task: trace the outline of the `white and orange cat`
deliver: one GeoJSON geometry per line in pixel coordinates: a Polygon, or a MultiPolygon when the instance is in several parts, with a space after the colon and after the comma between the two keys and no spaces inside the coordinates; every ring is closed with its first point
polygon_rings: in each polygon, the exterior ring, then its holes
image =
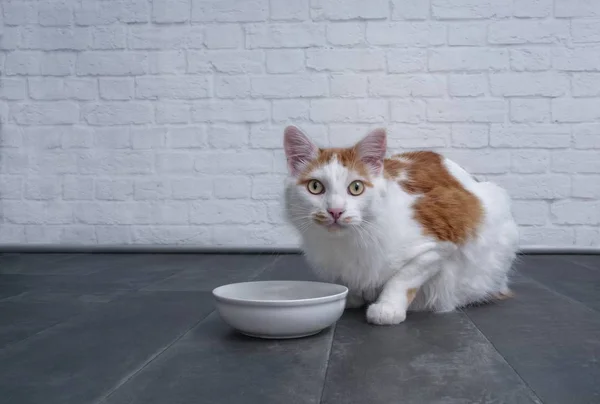
{"type": "Polygon", "coordinates": [[[284,145],[289,171],[285,192],[287,216],[301,234],[303,251],[310,265],[323,280],[345,284],[349,289],[347,307],[358,307],[368,304],[367,321],[374,324],[396,324],[405,321],[407,310],[446,312],[466,305],[510,296],[507,278],[517,251],[518,230],[511,214],[510,198],[503,189],[490,182],[479,182],[457,164],[436,153],[428,151],[409,152],[386,158],[386,134],[384,129],[374,130],[352,148],[320,148],[296,127],[291,126],[285,129],[284,145]]]}

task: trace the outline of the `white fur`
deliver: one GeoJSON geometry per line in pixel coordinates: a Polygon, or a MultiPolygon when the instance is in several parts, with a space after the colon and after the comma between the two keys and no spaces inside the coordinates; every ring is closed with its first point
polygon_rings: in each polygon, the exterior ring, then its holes
{"type": "Polygon", "coordinates": [[[405,319],[407,310],[431,310],[439,312],[450,311],[470,303],[486,300],[495,294],[508,292],[508,275],[517,250],[518,231],[510,211],[510,199],[505,191],[492,183],[475,181],[467,172],[454,162],[445,159],[446,168],[463,186],[479,198],[484,208],[484,219],[475,238],[460,246],[436,240],[424,235],[420,224],[413,219],[412,205],[419,196],[409,195],[394,181],[385,180],[381,175],[376,177],[372,188],[367,187],[362,195],[352,196],[346,190],[351,181],[362,179],[357,173],[349,170],[335,160],[311,173],[311,177],[322,182],[326,190],[322,195],[312,195],[291,175],[286,182],[285,196],[288,218],[301,233],[303,250],[310,265],[323,280],[340,283],[349,287],[348,307],[358,307],[365,303],[372,303],[367,310],[367,320],[376,324],[397,324],[405,319]],[[314,214],[326,215],[327,208],[344,208],[345,212],[341,219],[347,219],[350,223],[342,223],[343,228],[333,231],[321,223],[314,222],[314,214]],[[415,299],[408,308],[407,291],[413,287],[419,290],[415,299]]]}

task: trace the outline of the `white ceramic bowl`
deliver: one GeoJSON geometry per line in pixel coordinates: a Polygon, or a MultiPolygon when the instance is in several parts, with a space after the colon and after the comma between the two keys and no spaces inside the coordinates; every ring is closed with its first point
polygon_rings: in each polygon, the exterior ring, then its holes
{"type": "Polygon", "coordinates": [[[315,334],[335,323],[343,313],[348,290],[345,286],[327,283],[303,281],[264,281],[260,282],[248,282],[231,284],[219,287],[213,290],[218,313],[224,321],[242,333],[250,336],[264,338],[297,338],[315,334]]]}

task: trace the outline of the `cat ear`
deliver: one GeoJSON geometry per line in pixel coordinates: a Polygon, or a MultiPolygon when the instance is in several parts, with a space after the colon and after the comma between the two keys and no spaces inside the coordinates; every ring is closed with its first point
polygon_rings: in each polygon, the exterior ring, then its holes
{"type": "Polygon", "coordinates": [[[355,146],[361,161],[368,166],[373,173],[378,175],[381,171],[383,167],[383,161],[385,157],[387,147],[386,132],[384,128],[379,128],[372,131],[355,146]]]}
{"type": "Polygon", "coordinates": [[[289,126],[285,128],[284,135],[284,148],[288,165],[291,175],[296,176],[305,168],[307,164],[318,156],[318,147],[298,128],[294,126],[289,126]]]}

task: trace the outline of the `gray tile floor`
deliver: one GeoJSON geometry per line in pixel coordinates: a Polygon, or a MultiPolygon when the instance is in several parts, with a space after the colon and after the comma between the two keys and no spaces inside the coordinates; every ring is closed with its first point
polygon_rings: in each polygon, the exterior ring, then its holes
{"type": "Polygon", "coordinates": [[[221,284],[252,279],[313,279],[300,255],[136,255],[0,254],[0,403],[27,404],[142,403],[146,404],[211,403],[338,403],[342,404],[415,403],[550,403],[563,404],[600,403],[600,256],[524,256],[518,261],[514,287],[517,296],[512,300],[442,315],[412,313],[404,324],[390,328],[366,325],[362,311],[347,311],[335,327],[311,338],[285,341],[265,341],[243,337],[230,330],[214,312],[210,291],[221,284]]]}

